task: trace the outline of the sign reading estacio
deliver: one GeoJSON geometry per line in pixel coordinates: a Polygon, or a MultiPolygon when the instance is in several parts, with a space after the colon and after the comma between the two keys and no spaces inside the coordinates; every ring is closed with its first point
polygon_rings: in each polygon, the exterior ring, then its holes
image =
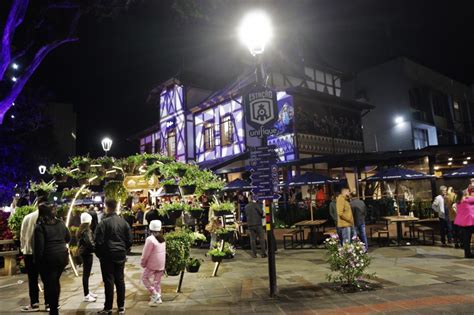
{"type": "Polygon", "coordinates": [[[272,90],[259,85],[258,85],[253,88],[245,95],[244,100],[246,118],[247,122],[256,130],[249,130],[249,137],[257,137],[261,138],[270,135],[275,134],[277,131],[274,125],[278,118],[278,111],[276,97],[276,92],[272,90]]]}

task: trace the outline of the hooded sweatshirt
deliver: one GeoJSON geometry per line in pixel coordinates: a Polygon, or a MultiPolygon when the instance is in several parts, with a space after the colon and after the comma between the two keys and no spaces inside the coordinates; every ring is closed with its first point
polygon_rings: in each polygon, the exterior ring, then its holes
{"type": "Polygon", "coordinates": [[[147,269],[157,271],[161,271],[165,269],[166,253],[166,242],[160,243],[153,234],[146,239],[146,240],[141,259],[141,266],[147,269]]]}

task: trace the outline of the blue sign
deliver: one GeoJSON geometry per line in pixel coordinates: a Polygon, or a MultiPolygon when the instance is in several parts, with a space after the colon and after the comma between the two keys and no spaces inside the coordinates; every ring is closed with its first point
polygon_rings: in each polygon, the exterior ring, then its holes
{"type": "Polygon", "coordinates": [[[261,146],[263,147],[258,147],[251,151],[250,155],[251,177],[252,185],[256,187],[252,189],[252,192],[257,199],[271,199],[278,198],[277,192],[278,190],[278,169],[276,165],[277,157],[275,150],[275,146],[261,146]]]}

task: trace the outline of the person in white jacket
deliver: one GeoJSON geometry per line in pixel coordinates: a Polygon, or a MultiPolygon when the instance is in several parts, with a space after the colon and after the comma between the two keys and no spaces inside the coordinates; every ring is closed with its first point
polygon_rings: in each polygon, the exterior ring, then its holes
{"type": "Polygon", "coordinates": [[[432,205],[432,209],[438,214],[440,223],[440,233],[442,244],[445,245],[446,243],[446,235],[448,238],[448,242],[451,243],[452,241],[452,225],[449,220],[449,216],[448,212],[446,208],[445,199],[447,192],[447,186],[440,186],[440,194],[437,196],[435,198],[432,205]]]}
{"type": "MultiPolygon", "coordinates": [[[[25,216],[22,222],[20,233],[21,252],[23,253],[24,257],[25,267],[27,271],[29,288],[30,304],[21,308],[22,312],[39,312],[39,290],[38,285],[39,271],[34,261],[33,256],[34,247],[33,236],[34,231],[38,217],[39,211],[37,210],[25,216]]],[[[46,300],[44,304],[48,304],[46,300]]]]}

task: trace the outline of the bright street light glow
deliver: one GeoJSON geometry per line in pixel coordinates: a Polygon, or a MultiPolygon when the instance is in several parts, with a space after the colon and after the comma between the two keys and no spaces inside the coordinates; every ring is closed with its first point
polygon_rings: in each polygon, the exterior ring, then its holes
{"type": "Polygon", "coordinates": [[[468,164],[468,161],[463,161],[463,164],[466,165],[468,164]]]}
{"type": "Polygon", "coordinates": [[[18,79],[14,76],[10,79],[14,82],[18,81],[16,80],[18,79]]]}
{"type": "Polygon", "coordinates": [[[18,70],[19,67],[17,63],[13,63],[12,66],[12,67],[14,70],[18,70]]]}
{"type": "Polygon", "coordinates": [[[9,116],[13,119],[15,119],[15,115],[13,115],[9,116]]]}
{"type": "Polygon", "coordinates": [[[40,165],[38,168],[39,172],[41,175],[45,174],[46,170],[46,166],[44,165],[40,165]]]}
{"type": "Polygon", "coordinates": [[[103,150],[107,153],[109,150],[110,152],[111,147],[113,143],[113,142],[110,138],[106,137],[102,139],[101,143],[103,150]]]}
{"type": "Polygon", "coordinates": [[[271,39],[273,35],[271,23],[270,19],[267,14],[262,11],[255,11],[246,14],[242,20],[238,30],[239,37],[242,43],[246,45],[250,52],[253,56],[264,53],[265,46],[271,39]]]}
{"type": "Polygon", "coordinates": [[[403,123],[404,119],[402,116],[397,116],[394,120],[396,124],[400,124],[403,123]]]}
{"type": "Polygon", "coordinates": [[[449,160],[447,161],[452,161],[454,159],[451,157],[447,159],[449,160]]]}

